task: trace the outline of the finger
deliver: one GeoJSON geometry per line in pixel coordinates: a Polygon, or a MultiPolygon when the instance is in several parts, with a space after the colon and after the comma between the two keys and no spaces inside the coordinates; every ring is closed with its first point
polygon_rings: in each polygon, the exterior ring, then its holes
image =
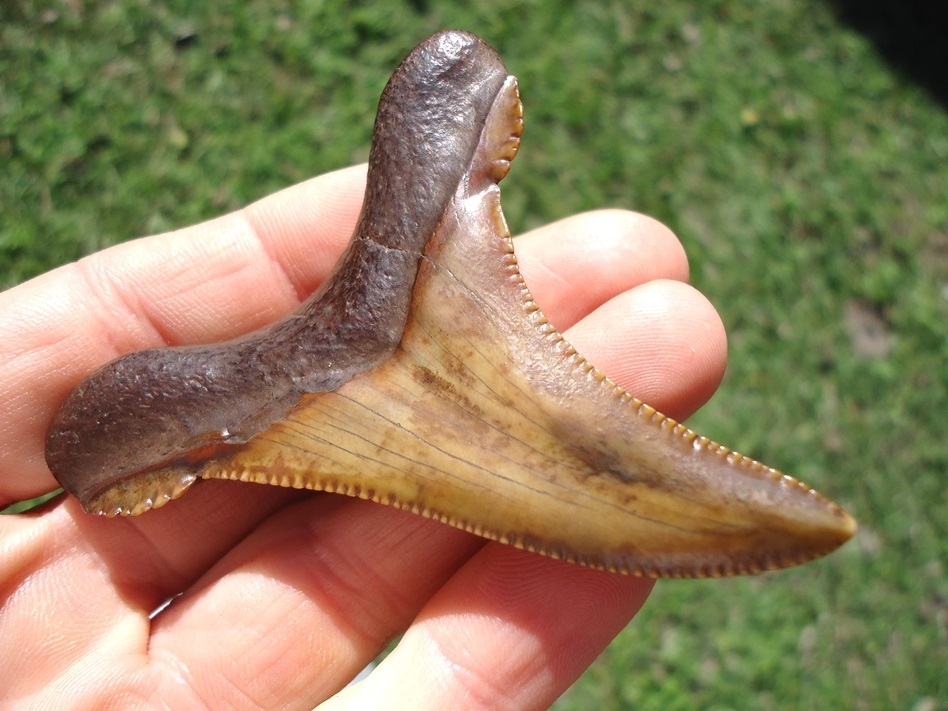
{"type": "MultiPolygon", "coordinates": [[[[234,707],[275,708],[312,698],[310,708],[341,686],[359,671],[356,660],[371,659],[388,638],[407,626],[420,604],[484,541],[421,517],[367,502],[328,495],[313,497],[276,515],[152,623],[142,599],[151,592],[125,583],[125,569],[101,566],[101,547],[119,547],[122,542],[89,532],[41,546],[35,529],[28,532],[25,517],[12,518],[9,540],[19,553],[4,558],[4,580],[18,584],[17,594],[0,608],[0,649],[6,662],[0,669],[0,684],[11,698],[31,698],[35,707],[55,707],[55,699],[88,699],[88,707],[98,707],[94,700],[158,696],[175,708],[234,707]],[[20,577],[11,567],[16,564],[30,575],[20,577]],[[42,566],[30,558],[44,558],[42,566]]],[[[39,521],[52,534],[61,533],[64,506],[39,521]]]]}
{"type": "MultiPolygon", "coordinates": [[[[51,694],[72,690],[61,685],[61,676],[67,669],[78,690],[85,675],[109,670],[109,676],[117,678],[125,660],[142,664],[147,651],[149,613],[165,598],[188,587],[207,566],[209,557],[219,557],[257,526],[259,519],[281,506],[298,492],[260,486],[253,497],[214,497],[215,491],[224,491],[226,482],[207,482],[195,491],[192,499],[198,507],[169,507],[137,519],[104,519],[83,514],[76,500],[68,500],[27,515],[2,517],[0,570],[0,667],[0,686],[14,698],[44,689],[51,694]],[[198,542],[190,538],[198,530],[204,539],[198,542]],[[181,535],[169,535],[169,531],[181,531],[181,535]]],[[[39,704],[35,707],[56,707],[61,704],[39,704]]]]}
{"type": "Polygon", "coordinates": [[[516,238],[514,242],[521,271],[535,301],[562,333],[596,308],[629,289],[656,279],[688,281],[688,261],[680,242],[668,228],[650,217],[632,212],[612,209],[597,211],[569,217],[516,238]]]}
{"type": "Polygon", "coordinates": [[[592,570],[492,543],[484,547],[423,609],[395,649],[368,678],[321,706],[321,710],[372,708],[379,709],[513,709],[520,711],[548,708],[593,661],[642,606],[654,581],[592,570]]]}
{"type": "Polygon", "coordinates": [[[565,332],[564,336],[585,357],[631,394],[667,415],[680,420],[690,415],[709,399],[720,383],[725,371],[727,345],[725,329],[719,315],[707,299],[689,285],[674,281],[657,280],[645,283],[622,293],[602,305],[565,332]]]}
{"type": "Polygon", "coordinates": [[[310,708],[344,686],[398,633],[407,627],[419,608],[483,543],[483,539],[403,511],[358,500],[325,495],[282,511],[219,563],[207,576],[156,620],[149,652],[169,667],[189,669],[188,682],[200,698],[212,698],[220,705],[241,709],[250,698],[257,707],[274,708],[292,705],[310,708]]]}

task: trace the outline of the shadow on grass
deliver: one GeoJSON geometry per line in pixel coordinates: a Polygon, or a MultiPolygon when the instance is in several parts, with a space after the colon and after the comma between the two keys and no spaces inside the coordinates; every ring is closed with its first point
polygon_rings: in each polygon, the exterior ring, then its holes
{"type": "Polygon", "coordinates": [[[942,0],[826,0],[840,19],[870,39],[880,53],[886,60],[910,79],[924,86],[943,107],[948,109],[948,61],[944,50],[948,42],[948,4],[942,0]]]}

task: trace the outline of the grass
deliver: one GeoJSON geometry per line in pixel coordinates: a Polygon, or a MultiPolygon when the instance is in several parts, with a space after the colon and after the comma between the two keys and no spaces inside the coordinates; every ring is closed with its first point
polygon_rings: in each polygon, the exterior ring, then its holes
{"type": "Polygon", "coordinates": [[[585,209],[618,205],[653,214],[679,233],[691,257],[694,283],[719,307],[730,334],[729,372],[721,391],[691,422],[699,431],[802,477],[844,503],[862,524],[855,542],[815,565],[750,579],[660,583],[647,608],[557,705],[557,709],[948,709],[948,495],[948,446],[948,117],[943,106],[880,58],[869,40],[840,22],[826,3],[802,0],[643,3],[494,0],[463,9],[443,0],[407,2],[225,2],[201,5],[131,1],[2,4],[0,22],[0,285],[7,286],[122,239],[181,226],[220,214],[311,175],[365,159],[377,96],[392,68],[414,43],[439,28],[460,25],[494,43],[521,82],[528,120],[523,149],[505,186],[505,212],[515,232],[585,209]]]}

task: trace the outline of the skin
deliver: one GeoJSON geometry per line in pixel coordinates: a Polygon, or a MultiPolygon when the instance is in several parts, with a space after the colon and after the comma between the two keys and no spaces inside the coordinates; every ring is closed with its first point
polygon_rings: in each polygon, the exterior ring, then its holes
{"type": "MultiPolygon", "coordinates": [[[[173,505],[140,517],[108,520],[83,514],[77,501],[63,496],[34,513],[0,518],[0,659],[0,688],[10,705],[87,708],[311,708],[325,701],[325,708],[545,708],[575,680],[642,605],[652,581],[609,574],[518,551],[393,508],[338,496],[314,495],[273,487],[245,487],[211,480],[173,505]],[[391,637],[407,629],[397,648],[368,680],[331,698],[391,637]],[[172,606],[149,624],[148,613],[170,595],[181,593],[172,606]]],[[[5,396],[0,414],[0,504],[27,498],[56,486],[43,461],[44,433],[58,403],[87,372],[122,353],[157,345],[207,342],[237,336],[287,313],[320,284],[352,231],[361,201],[365,169],[355,168],[314,179],[210,223],[112,248],[0,294],[0,378],[5,396]]],[[[685,418],[711,395],[723,374],[726,346],[723,328],[711,305],[687,284],[687,263],[681,246],[666,228],[643,216],[613,210],[569,218],[515,240],[522,271],[539,306],[573,344],[620,385],[674,417],[685,418]]]]}

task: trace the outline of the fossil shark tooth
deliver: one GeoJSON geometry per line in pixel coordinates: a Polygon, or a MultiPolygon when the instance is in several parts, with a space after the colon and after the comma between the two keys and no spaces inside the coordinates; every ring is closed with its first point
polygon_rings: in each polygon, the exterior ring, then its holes
{"type": "Polygon", "coordinates": [[[517,84],[494,51],[474,35],[451,30],[426,39],[397,69],[380,99],[363,210],[354,237],[328,280],[297,312],[261,331],[221,344],[146,350],[121,357],[94,372],[64,401],[47,434],[47,461],[57,480],[91,512],[107,515],[142,513],[182,494],[198,479],[221,478],[338,492],[404,508],[486,537],[565,560],[623,573],[673,577],[714,576],[751,573],[802,563],[832,551],[854,534],[855,521],[837,505],[792,478],[703,438],[623,391],[572,348],[538,310],[519,272],[497,188],[517,152],[523,123],[517,84]]]}

